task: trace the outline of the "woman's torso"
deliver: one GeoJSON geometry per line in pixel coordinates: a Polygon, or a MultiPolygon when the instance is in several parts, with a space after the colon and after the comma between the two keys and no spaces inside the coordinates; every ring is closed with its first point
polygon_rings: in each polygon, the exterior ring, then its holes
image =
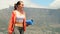
{"type": "Polygon", "coordinates": [[[23,27],[23,20],[25,17],[25,15],[16,10],[15,11],[16,17],[16,21],[15,26],[19,27],[23,27]]]}

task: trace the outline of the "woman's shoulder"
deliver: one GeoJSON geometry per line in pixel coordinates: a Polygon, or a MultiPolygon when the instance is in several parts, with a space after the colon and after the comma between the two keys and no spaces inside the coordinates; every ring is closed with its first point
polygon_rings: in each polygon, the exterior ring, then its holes
{"type": "Polygon", "coordinates": [[[13,10],[12,13],[16,14],[16,10],[13,10]]]}
{"type": "Polygon", "coordinates": [[[16,10],[11,11],[14,13],[19,12],[16,10]]]}

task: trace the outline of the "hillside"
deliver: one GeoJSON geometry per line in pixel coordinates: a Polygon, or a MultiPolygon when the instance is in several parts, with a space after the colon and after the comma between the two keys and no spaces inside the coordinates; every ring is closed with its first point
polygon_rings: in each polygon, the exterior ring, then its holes
{"type": "MultiPolygon", "coordinates": [[[[27,31],[26,31],[26,34],[30,33],[29,34],[43,34],[45,30],[45,33],[49,31],[51,32],[54,32],[52,30],[50,30],[50,25],[57,24],[57,25],[60,24],[60,9],[28,8],[26,7],[24,9],[25,12],[26,12],[26,17],[27,17],[27,19],[31,19],[32,18],[34,20],[34,25],[31,25],[31,26],[27,27],[27,31]],[[38,32],[37,31],[38,31],[38,32]],[[37,32],[37,33],[36,32],[37,32]]],[[[7,34],[7,27],[8,27],[9,19],[10,19],[11,13],[13,9],[13,7],[10,6],[9,8],[4,9],[0,10],[0,32],[2,32],[7,34]]],[[[53,26],[53,27],[55,27],[53,26]]],[[[54,33],[55,33],[55,32],[54,33]]],[[[59,33],[59,32],[58,33],[59,33]]]]}

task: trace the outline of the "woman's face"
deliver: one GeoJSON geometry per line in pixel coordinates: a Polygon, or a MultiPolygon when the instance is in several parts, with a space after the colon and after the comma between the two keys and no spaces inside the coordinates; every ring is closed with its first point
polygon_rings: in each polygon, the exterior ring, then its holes
{"type": "Polygon", "coordinates": [[[20,9],[24,8],[24,5],[22,1],[21,4],[17,7],[20,9]]]}

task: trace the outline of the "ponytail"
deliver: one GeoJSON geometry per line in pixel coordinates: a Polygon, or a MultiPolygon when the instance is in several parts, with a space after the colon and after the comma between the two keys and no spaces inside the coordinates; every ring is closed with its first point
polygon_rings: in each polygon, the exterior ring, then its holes
{"type": "Polygon", "coordinates": [[[17,4],[14,4],[14,10],[17,10],[17,4]]]}

